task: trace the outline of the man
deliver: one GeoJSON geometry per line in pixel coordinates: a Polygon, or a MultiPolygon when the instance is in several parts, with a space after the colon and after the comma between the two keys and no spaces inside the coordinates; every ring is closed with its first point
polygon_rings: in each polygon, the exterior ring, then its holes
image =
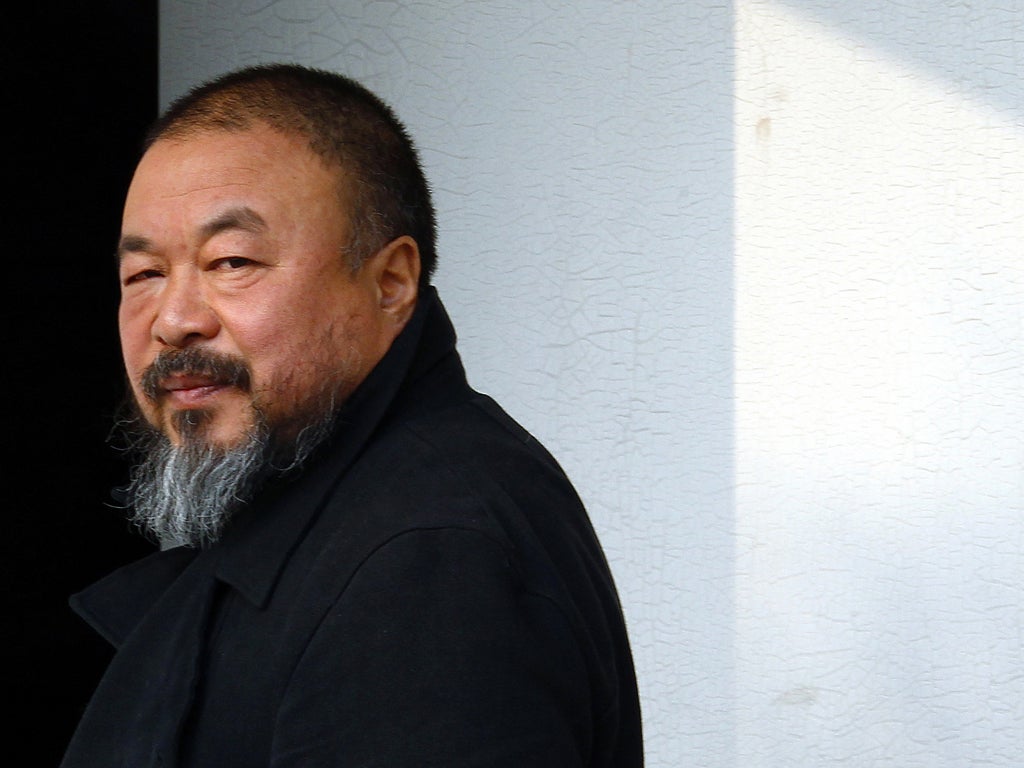
{"type": "Polygon", "coordinates": [[[552,457],[489,399],[469,389],[455,347],[454,331],[429,281],[435,264],[433,208],[413,145],[390,110],[361,86],[337,75],[285,64],[238,71],[197,89],[172,106],[153,129],[126,198],[118,257],[122,295],[118,327],[136,415],[127,424],[141,457],[127,494],[136,522],[163,543],[161,551],[108,577],[72,599],[75,609],[118,649],[64,756],[63,766],[640,766],[642,758],[639,706],[627,637],[610,572],[580,502],[552,457]]]}

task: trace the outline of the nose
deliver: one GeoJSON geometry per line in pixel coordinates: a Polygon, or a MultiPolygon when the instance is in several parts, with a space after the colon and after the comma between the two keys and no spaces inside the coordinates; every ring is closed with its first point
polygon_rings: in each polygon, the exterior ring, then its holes
{"type": "Polygon", "coordinates": [[[220,323],[216,313],[205,298],[197,277],[188,273],[173,273],[165,278],[165,285],[161,293],[159,307],[152,326],[153,338],[163,345],[176,348],[184,348],[198,342],[213,338],[219,331],[220,323]]]}

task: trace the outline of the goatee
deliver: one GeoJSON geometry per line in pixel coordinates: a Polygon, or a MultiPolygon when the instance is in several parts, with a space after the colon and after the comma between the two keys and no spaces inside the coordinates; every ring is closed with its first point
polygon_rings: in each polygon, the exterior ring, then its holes
{"type": "MultiPolygon", "coordinates": [[[[256,403],[251,404],[251,425],[239,443],[227,448],[205,439],[210,413],[202,410],[185,410],[173,415],[174,427],[180,438],[178,445],[146,421],[134,400],[127,403],[128,416],[118,421],[114,431],[124,439],[125,447],[137,456],[126,489],[133,522],[164,549],[175,546],[204,547],[218,541],[231,519],[252,500],[253,496],[268,479],[285,475],[299,468],[330,433],[334,419],[335,397],[322,395],[289,419],[288,437],[281,436],[256,403]],[[305,424],[295,435],[295,422],[305,424]]],[[[232,362],[217,358],[216,354],[193,352],[158,361],[154,366],[162,376],[173,369],[230,375],[234,382],[248,386],[248,371],[232,373],[232,362]]],[[[158,380],[152,372],[146,383],[158,380]]]]}
{"type": "Polygon", "coordinates": [[[195,438],[184,439],[180,445],[175,445],[162,433],[145,425],[136,436],[135,446],[140,452],[140,460],[132,469],[127,490],[131,509],[131,519],[143,532],[157,540],[162,548],[177,546],[203,547],[217,541],[234,512],[250,499],[266,463],[268,430],[262,423],[248,432],[241,444],[227,450],[195,438]]]}

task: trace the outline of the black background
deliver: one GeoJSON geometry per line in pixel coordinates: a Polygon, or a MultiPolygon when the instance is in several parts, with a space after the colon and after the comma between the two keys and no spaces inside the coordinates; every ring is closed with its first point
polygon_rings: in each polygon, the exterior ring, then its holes
{"type": "Polygon", "coordinates": [[[3,13],[3,117],[8,163],[4,178],[2,263],[6,294],[3,302],[4,424],[3,567],[5,605],[3,627],[8,738],[5,752],[14,765],[55,766],[85,705],[112,652],[67,606],[68,596],[123,563],[152,551],[110,504],[109,489],[123,481],[126,469],[122,458],[106,443],[113,413],[124,392],[116,330],[117,283],[113,257],[123,198],[137,155],[140,137],[157,111],[157,0],[83,0],[63,3],[18,3],[3,13]]]}

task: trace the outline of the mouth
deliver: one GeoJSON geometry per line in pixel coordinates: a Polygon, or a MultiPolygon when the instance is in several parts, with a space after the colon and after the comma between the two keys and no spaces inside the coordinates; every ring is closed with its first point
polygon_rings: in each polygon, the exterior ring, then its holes
{"type": "Polygon", "coordinates": [[[233,382],[216,379],[207,376],[182,374],[166,377],[160,381],[157,388],[160,398],[165,400],[175,407],[184,409],[200,407],[220,393],[234,386],[233,382]]]}

